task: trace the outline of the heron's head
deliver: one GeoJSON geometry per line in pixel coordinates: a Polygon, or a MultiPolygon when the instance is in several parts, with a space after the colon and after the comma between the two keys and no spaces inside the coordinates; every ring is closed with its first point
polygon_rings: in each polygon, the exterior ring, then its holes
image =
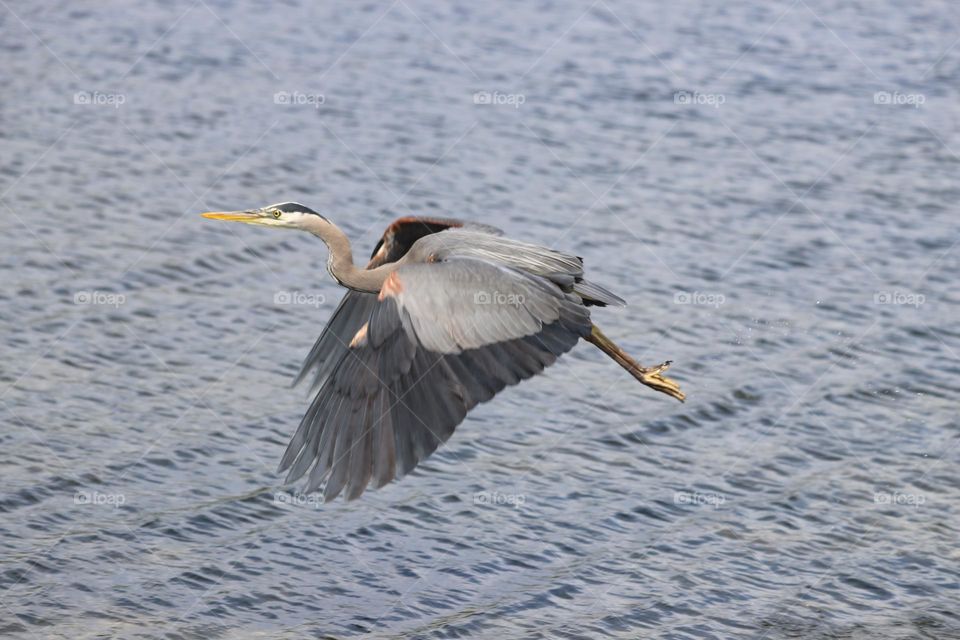
{"type": "Polygon", "coordinates": [[[320,221],[327,222],[326,218],[302,204],[291,202],[284,202],[256,209],[226,212],[214,212],[202,213],[203,217],[211,219],[233,221],[272,227],[311,230],[311,224],[320,221]]]}

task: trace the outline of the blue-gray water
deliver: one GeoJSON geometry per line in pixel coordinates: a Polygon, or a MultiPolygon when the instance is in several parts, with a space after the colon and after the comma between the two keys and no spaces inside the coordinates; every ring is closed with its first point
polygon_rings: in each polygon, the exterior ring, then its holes
{"type": "Polygon", "coordinates": [[[829,1],[434,3],[413,0],[325,5],[310,2],[36,3],[1,3],[0,315],[0,635],[27,637],[299,638],[303,637],[960,638],[958,290],[960,11],[946,2],[829,1]],[[300,200],[344,226],[364,255],[391,218],[411,214],[452,215],[501,226],[513,236],[573,251],[585,258],[591,276],[631,301],[627,310],[597,310],[596,323],[646,363],[670,358],[689,399],[685,406],[651,392],[586,343],[539,377],[474,410],[445,447],[405,479],[353,502],[319,506],[285,490],[274,468],[309,399],[288,384],[341,293],[326,274],[323,244],[306,235],[203,221],[198,211],[260,205],[300,200]]]}

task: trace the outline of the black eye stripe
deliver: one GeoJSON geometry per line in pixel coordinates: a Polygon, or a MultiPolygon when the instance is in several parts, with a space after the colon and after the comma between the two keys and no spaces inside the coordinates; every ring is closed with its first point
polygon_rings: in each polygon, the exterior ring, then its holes
{"type": "Polygon", "coordinates": [[[307,215],[314,215],[326,221],[326,217],[314,211],[303,205],[292,202],[285,202],[266,206],[263,209],[270,214],[273,214],[275,218],[280,219],[284,213],[307,215]]]}

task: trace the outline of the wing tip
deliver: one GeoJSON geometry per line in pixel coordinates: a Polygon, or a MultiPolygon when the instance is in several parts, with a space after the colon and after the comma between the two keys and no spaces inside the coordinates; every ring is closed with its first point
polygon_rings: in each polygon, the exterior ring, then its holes
{"type": "Polygon", "coordinates": [[[604,287],[582,279],[575,283],[573,291],[583,298],[585,303],[600,306],[610,306],[623,307],[627,306],[626,301],[604,287]]]}

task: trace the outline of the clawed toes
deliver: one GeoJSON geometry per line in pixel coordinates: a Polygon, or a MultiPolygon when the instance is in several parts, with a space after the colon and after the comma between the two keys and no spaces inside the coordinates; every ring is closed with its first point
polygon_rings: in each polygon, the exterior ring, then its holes
{"type": "Polygon", "coordinates": [[[641,369],[641,373],[646,376],[654,376],[663,372],[667,370],[672,363],[672,360],[668,360],[658,365],[652,367],[646,368],[641,369]]]}

